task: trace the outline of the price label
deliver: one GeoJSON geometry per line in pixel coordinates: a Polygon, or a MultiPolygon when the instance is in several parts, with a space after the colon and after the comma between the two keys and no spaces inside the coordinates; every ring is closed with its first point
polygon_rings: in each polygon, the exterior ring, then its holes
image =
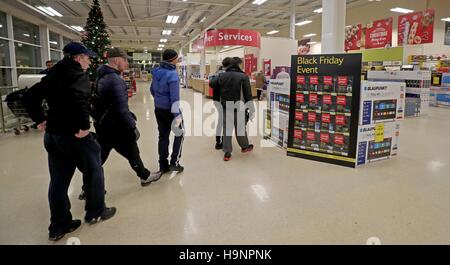
{"type": "Polygon", "coordinates": [[[384,140],[384,125],[382,122],[381,124],[377,124],[375,127],[375,142],[380,143],[378,142],[383,142],[384,140]]]}

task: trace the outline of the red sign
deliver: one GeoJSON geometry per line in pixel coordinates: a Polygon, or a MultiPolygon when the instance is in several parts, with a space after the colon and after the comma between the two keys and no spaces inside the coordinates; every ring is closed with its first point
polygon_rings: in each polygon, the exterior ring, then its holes
{"type": "Polygon", "coordinates": [[[339,115],[337,115],[336,118],[336,125],[345,125],[345,116],[339,115]]]}
{"type": "Polygon", "coordinates": [[[320,141],[325,143],[329,143],[330,139],[330,135],[327,133],[321,133],[320,136],[320,141]]]}
{"type": "Polygon", "coordinates": [[[417,12],[399,16],[398,21],[398,46],[411,45],[416,45],[428,43],[432,43],[433,39],[435,14],[435,9],[429,9],[423,12],[417,12]]]}
{"type": "Polygon", "coordinates": [[[345,107],[346,103],[346,96],[337,96],[337,105],[344,105],[345,107]]]}
{"type": "Polygon", "coordinates": [[[309,102],[315,104],[319,103],[318,102],[318,95],[316,94],[310,94],[309,97],[309,102]]]}
{"type": "Polygon", "coordinates": [[[309,132],[308,130],[307,135],[307,140],[314,141],[316,138],[315,132],[309,132]]]}
{"type": "Polygon", "coordinates": [[[305,76],[297,76],[297,84],[304,85],[305,85],[306,81],[305,83],[306,79],[305,81],[305,76]]]}
{"type": "Polygon", "coordinates": [[[331,121],[331,115],[326,113],[323,113],[322,116],[322,122],[325,123],[330,123],[331,121]]]}
{"type": "Polygon", "coordinates": [[[344,136],[342,135],[335,135],[334,142],[336,144],[343,145],[344,143],[344,136]]]}
{"type": "Polygon", "coordinates": [[[333,77],[331,76],[324,76],[324,84],[327,85],[333,85],[333,77]]]}
{"type": "Polygon", "coordinates": [[[338,79],[338,85],[341,86],[347,86],[348,84],[348,77],[346,76],[339,76],[338,79]]]}
{"type": "Polygon", "coordinates": [[[332,103],[332,96],[330,95],[323,95],[323,104],[326,104],[331,105],[332,103]]]}
{"type": "Polygon", "coordinates": [[[384,48],[388,46],[392,46],[392,40],[393,22],[393,18],[389,18],[387,19],[375,21],[367,25],[366,32],[365,45],[366,49],[377,48],[384,48]]]}
{"type": "Polygon", "coordinates": [[[318,85],[319,83],[319,77],[317,76],[310,76],[310,84],[314,85],[318,85]]]}
{"type": "Polygon", "coordinates": [[[346,27],[345,32],[346,36],[345,41],[345,49],[346,51],[355,50],[360,50],[361,46],[362,32],[362,24],[346,27]]]}
{"type": "Polygon", "coordinates": [[[303,121],[304,119],[304,117],[303,112],[296,112],[295,117],[296,120],[303,121]]]}
{"type": "Polygon", "coordinates": [[[298,139],[302,139],[303,138],[302,131],[300,130],[294,130],[294,138],[298,139]]]}
{"type": "Polygon", "coordinates": [[[314,112],[309,112],[308,115],[308,121],[313,122],[317,121],[316,120],[316,113],[314,112]]]}
{"type": "Polygon", "coordinates": [[[259,32],[250,30],[232,29],[219,29],[215,30],[210,30],[205,33],[205,47],[218,46],[234,46],[232,45],[241,46],[247,46],[260,48],[261,36],[259,32]]]}
{"type": "Polygon", "coordinates": [[[203,49],[204,51],[204,38],[200,38],[198,39],[192,43],[192,52],[197,53],[202,51],[203,49]]]}
{"type": "Polygon", "coordinates": [[[296,94],[296,102],[303,103],[305,102],[304,94],[296,94]]]}
{"type": "Polygon", "coordinates": [[[253,54],[246,54],[244,57],[245,70],[244,72],[248,75],[250,75],[253,71],[254,67],[256,67],[256,65],[254,65],[255,60],[254,60],[255,58],[253,54]]]}
{"type": "Polygon", "coordinates": [[[264,59],[263,62],[263,71],[265,76],[271,76],[272,71],[271,66],[271,59],[264,59]]]}

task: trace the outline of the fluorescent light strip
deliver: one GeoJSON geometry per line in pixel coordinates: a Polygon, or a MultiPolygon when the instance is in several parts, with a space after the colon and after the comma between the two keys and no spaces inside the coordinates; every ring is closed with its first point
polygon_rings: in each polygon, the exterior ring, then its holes
{"type": "Polygon", "coordinates": [[[313,41],[311,42],[306,43],[309,45],[317,44],[317,42],[313,41]]]}
{"type": "Polygon", "coordinates": [[[266,2],[268,0],[256,0],[251,3],[253,4],[260,5],[266,2]]]}
{"type": "Polygon", "coordinates": [[[47,7],[47,11],[48,10],[54,14],[56,16],[61,17],[64,16],[57,11],[51,7],[47,7]]]}
{"type": "Polygon", "coordinates": [[[395,12],[401,13],[405,14],[414,12],[414,10],[407,9],[403,8],[398,7],[391,9],[390,10],[390,11],[395,12]]]}
{"type": "Polygon", "coordinates": [[[310,20],[304,20],[306,21],[302,21],[295,24],[295,25],[299,26],[303,26],[311,23],[313,22],[310,20]]]}
{"type": "Polygon", "coordinates": [[[167,39],[160,39],[161,44],[162,43],[166,43],[167,41],[167,39]]]}
{"type": "Polygon", "coordinates": [[[310,33],[312,34],[307,34],[302,37],[313,37],[318,35],[314,33],[310,33]]]}
{"type": "Polygon", "coordinates": [[[84,27],[72,25],[71,27],[76,30],[80,32],[85,30],[82,28],[84,27]]]}
{"type": "Polygon", "coordinates": [[[48,10],[47,9],[46,7],[42,6],[36,6],[38,9],[42,11],[48,15],[53,16],[55,16],[55,14],[54,14],[48,10]]]}
{"type": "Polygon", "coordinates": [[[317,9],[312,12],[317,13],[319,14],[323,12],[323,8],[318,8],[320,9],[317,9]]]}
{"type": "Polygon", "coordinates": [[[270,31],[266,33],[266,34],[270,35],[275,34],[279,32],[279,30],[272,30],[274,31],[270,31]]]}
{"type": "Polygon", "coordinates": [[[168,15],[166,21],[167,24],[176,24],[179,18],[179,16],[168,15]]]}
{"type": "Polygon", "coordinates": [[[170,35],[172,32],[172,30],[163,30],[162,35],[170,35]]]}

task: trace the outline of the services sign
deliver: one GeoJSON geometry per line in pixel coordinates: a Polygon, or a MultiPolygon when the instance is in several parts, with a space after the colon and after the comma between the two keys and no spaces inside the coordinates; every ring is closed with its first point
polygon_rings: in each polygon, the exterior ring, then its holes
{"type": "Polygon", "coordinates": [[[250,30],[232,29],[218,29],[216,30],[210,30],[205,33],[205,47],[220,46],[244,46],[255,47],[260,48],[261,40],[261,36],[259,32],[250,30]]]}

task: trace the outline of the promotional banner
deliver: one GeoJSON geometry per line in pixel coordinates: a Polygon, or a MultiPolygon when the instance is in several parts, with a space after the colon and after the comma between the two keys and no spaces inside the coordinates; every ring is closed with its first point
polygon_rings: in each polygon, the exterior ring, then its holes
{"type": "Polygon", "coordinates": [[[263,62],[263,71],[265,76],[271,76],[272,69],[271,68],[271,59],[264,59],[263,62]]]}
{"type": "Polygon", "coordinates": [[[251,75],[252,71],[253,72],[255,71],[253,70],[256,66],[255,62],[256,56],[255,58],[254,54],[246,54],[244,57],[244,71],[247,75],[251,75]]]}
{"type": "Polygon", "coordinates": [[[361,48],[362,28],[362,24],[346,27],[345,32],[345,49],[346,51],[355,50],[360,50],[361,48]]]}
{"type": "Polygon", "coordinates": [[[250,30],[232,29],[218,29],[216,30],[210,30],[205,33],[205,47],[218,46],[234,46],[232,45],[255,47],[260,48],[261,36],[259,32],[250,30]]]}
{"type": "Polygon", "coordinates": [[[357,143],[361,78],[362,54],[332,54],[330,55],[316,55],[292,56],[289,127],[288,144],[288,155],[308,159],[351,167],[356,167],[357,143]]]}
{"type": "Polygon", "coordinates": [[[394,18],[387,18],[389,19],[378,20],[371,23],[367,25],[366,29],[365,40],[365,47],[366,49],[391,47],[392,45],[393,20],[394,18]]]}
{"type": "Polygon", "coordinates": [[[198,39],[192,43],[192,52],[197,53],[202,51],[203,49],[204,51],[204,38],[200,38],[198,39]]]}
{"type": "Polygon", "coordinates": [[[278,146],[283,148],[287,147],[288,132],[289,112],[289,106],[290,102],[289,98],[290,90],[290,79],[270,79],[267,93],[268,103],[268,112],[266,116],[266,123],[268,131],[267,138],[269,138],[278,146]]]}
{"type": "Polygon", "coordinates": [[[445,27],[445,35],[444,44],[446,45],[450,45],[450,22],[446,22],[445,27]]]}
{"type": "Polygon", "coordinates": [[[399,16],[398,23],[398,46],[411,45],[417,45],[429,43],[433,42],[434,23],[435,17],[435,9],[427,9],[429,10],[411,13],[405,15],[399,16]]]}
{"type": "Polygon", "coordinates": [[[311,39],[305,39],[298,41],[298,55],[306,55],[310,53],[311,46],[310,45],[311,39]]]}

